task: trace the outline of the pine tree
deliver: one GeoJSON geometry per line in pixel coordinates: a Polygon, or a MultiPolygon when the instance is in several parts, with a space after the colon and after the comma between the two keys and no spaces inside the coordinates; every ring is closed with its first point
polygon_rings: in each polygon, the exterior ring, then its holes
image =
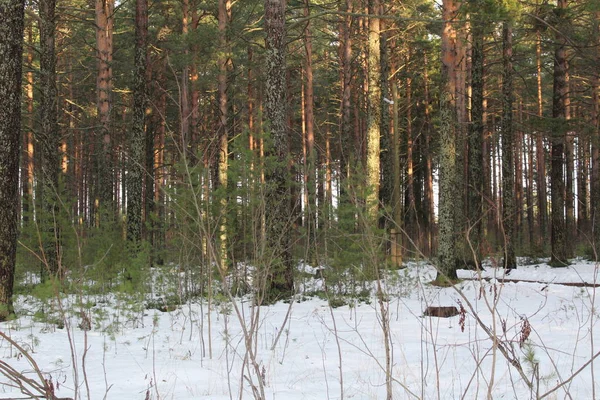
{"type": "Polygon", "coordinates": [[[13,311],[12,299],[17,243],[17,230],[19,214],[18,209],[18,173],[21,126],[21,86],[24,16],[24,0],[11,0],[0,2],[0,13],[4,21],[0,24],[0,200],[0,259],[0,321],[4,321],[13,311]]]}

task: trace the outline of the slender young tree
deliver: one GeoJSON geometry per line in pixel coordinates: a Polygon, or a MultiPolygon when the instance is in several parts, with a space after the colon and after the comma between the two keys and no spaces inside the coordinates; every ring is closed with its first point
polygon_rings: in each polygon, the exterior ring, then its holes
{"type": "Polygon", "coordinates": [[[146,71],[147,67],[148,5],[147,0],[136,0],[135,7],[135,47],[133,101],[133,118],[131,132],[129,140],[129,158],[127,178],[127,237],[130,242],[139,243],[142,238],[143,189],[145,157],[145,120],[147,101],[147,78],[146,71]]]}
{"type": "Polygon", "coordinates": [[[24,0],[9,0],[0,2],[0,13],[4,21],[0,24],[0,144],[0,201],[2,205],[0,209],[0,321],[5,321],[13,311],[12,298],[16,257],[18,220],[19,216],[18,207],[19,156],[21,129],[21,95],[23,36],[24,24],[24,0]]]}

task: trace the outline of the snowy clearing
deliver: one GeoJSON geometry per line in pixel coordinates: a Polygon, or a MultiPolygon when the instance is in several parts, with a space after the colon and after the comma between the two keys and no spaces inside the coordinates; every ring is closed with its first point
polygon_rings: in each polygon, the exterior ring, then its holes
{"type": "MultiPolygon", "coordinates": [[[[92,306],[88,322],[77,306],[68,306],[66,325],[61,329],[48,322],[34,322],[33,312],[41,305],[31,298],[20,297],[16,305],[21,318],[0,325],[2,332],[10,337],[34,358],[46,379],[52,379],[57,396],[99,399],[254,399],[252,386],[262,379],[266,399],[386,399],[385,353],[380,306],[375,296],[365,303],[348,296],[346,305],[331,309],[326,300],[299,295],[286,320],[291,304],[280,302],[271,306],[253,307],[250,298],[238,299],[234,305],[223,299],[213,301],[210,311],[207,302],[192,301],[169,312],[149,310],[114,296],[107,296],[92,306]],[[258,323],[252,343],[248,343],[241,322],[249,335],[253,315],[258,323]],[[254,355],[258,368],[253,368],[246,362],[254,355]],[[84,331],[85,323],[91,324],[92,330],[84,331]]],[[[414,263],[385,283],[385,303],[391,331],[394,399],[487,399],[489,389],[494,399],[523,399],[540,397],[563,383],[546,398],[593,399],[600,387],[593,385],[594,367],[600,367],[600,361],[588,363],[597,350],[594,343],[599,333],[595,288],[567,286],[558,283],[597,283],[598,267],[593,263],[578,261],[567,268],[553,269],[542,263],[524,266],[510,273],[509,278],[536,282],[502,282],[502,271],[488,267],[481,276],[490,280],[464,280],[458,285],[465,299],[455,289],[434,287],[428,284],[436,272],[429,265],[414,263]],[[534,386],[529,389],[515,368],[495,346],[487,333],[479,326],[467,301],[482,321],[512,353],[534,386]],[[422,317],[428,305],[455,306],[460,309],[461,303],[467,311],[463,324],[460,316],[449,318],[422,317]],[[495,314],[487,307],[497,302],[495,314]],[[586,363],[586,368],[572,377],[586,363]]],[[[1,360],[28,377],[36,379],[33,368],[14,345],[3,339],[0,344],[1,360]]],[[[1,376],[0,398],[24,398],[19,390],[8,386],[6,376],[1,376]]],[[[323,284],[318,278],[298,285],[313,290],[323,284]]],[[[462,278],[478,277],[473,271],[459,271],[462,278]]]]}

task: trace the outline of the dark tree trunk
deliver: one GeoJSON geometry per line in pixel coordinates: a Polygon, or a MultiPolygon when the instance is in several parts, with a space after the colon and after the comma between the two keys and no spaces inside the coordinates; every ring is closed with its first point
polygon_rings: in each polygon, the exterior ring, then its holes
{"type": "MultiPolygon", "coordinates": [[[[591,223],[593,235],[593,245],[595,261],[600,260],[600,75],[596,69],[594,72],[592,83],[592,123],[593,125],[591,158],[592,158],[590,198],[591,210],[591,223]]],[[[600,45],[600,11],[597,11],[594,16],[594,30],[595,40],[597,44],[595,57],[598,63],[600,63],[600,51],[598,45],[600,45]]]]}
{"type": "Polygon", "coordinates": [[[38,141],[41,148],[42,190],[41,201],[43,205],[44,214],[42,218],[43,256],[45,266],[51,274],[57,273],[59,268],[59,239],[60,233],[58,227],[58,202],[59,188],[58,183],[60,159],[59,154],[59,142],[56,73],[55,38],[55,12],[56,4],[55,0],[41,0],[40,5],[40,44],[41,48],[40,61],[41,95],[40,113],[41,129],[38,141]]]}
{"type": "MultiPolygon", "coordinates": [[[[564,147],[566,132],[566,122],[567,80],[566,42],[561,33],[557,33],[557,41],[555,45],[554,78],[552,116],[556,125],[551,135],[551,198],[552,202],[551,255],[551,266],[564,266],[568,264],[568,256],[567,235],[565,219],[565,201],[564,196],[565,184],[563,172],[565,155],[564,147]]],[[[567,7],[566,0],[558,0],[558,6],[561,10],[567,7]]]]}
{"type": "Polygon", "coordinates": [[[136,0],[135,17],[135,46],[134,61],[133,116],[132,126],[129,141],[129,158],[127,180],[127,238],[130,242],[139,243],[142,238],[142,213],[144,170],[145,148],[145,115],[147,99],[147,84],[146,80],[147,56],[148,5],[146,0],[136,0]]]}
{"type": "Polygon", "coordinates": [[[515,168],[514,157],[514,146],[515,142],[514,138],[513,119],[512,113],[514,100],[513,87],[512,40],[512,29],[511,22],[503,22],[503,73],[502,94],[503,110],[501,126],[502,132],[502,220],[504,248],[504,268],[508,269],[512,269],[516,268],[516,259],[514,246],[515,226],[515,183],[514,172],[515,168]]]}
{"type": "Polygon", "coordinates": [[[471,108],[471,119],[468,148],[468,175],[469,179],[468,202],[468,222],[471,230],[469,238],[474,254],[475,262],[480,263],[481,251],[480,247],[483,242],[483,234],[482,223],[484,215],[483,210],[484,182],[483,153],[484,123],[484,30],[482,21],[475,21],[473,25],[472,38],[473,42],[472,49],[471,74],[472,101],[471,108]]]}
{"type": "Polygon", "coordinates": [[[271,298],[288,297],[293,292],[293,270],[290,235],[292,218],[290,188],[291,177],[287,161],[289,150],[289,134],[286,122],[286,56],[286,35],[285,18],[286,0],[265,0],[265,18],[266,50],[265,61],[266,65],[265,108],[268,127],[273,143],[273,147],[267,151],[276,157],[276,164],[267,172],[266,179],[271,189],[267,196],[269,215],[267,215],[267,240],[279,261],[270,267],[267,289],[271,298]]]}
{"type": "MultiPolygon", "coordinates": [[[[546,180],[547,176],[546,169],[546,152],[544,148],[543,137],[543,133],[539,130],[536,134],[536,164],[537,176],[536,183],[537,187],[538,209],[538,220],[539,232],[537,245],[540,249],[548,235],[548,218],[547,189],[546,180]]],[[[543,115],[542,78],[541,41],[541,32],[537,31],[536,50],[537,76],[538,118],[542,119],[543,115]]]]}
{"type": "Polygon", "coordinates": [[[19,160],[21,125],[21,84],[24,17],[24,0],[12,0],[0,2],[0,13],[4,21],[0,24],[0,200],[0,265],[0,321],[5,321],[13,311],[12,298],[17,245],[19,160]]]}

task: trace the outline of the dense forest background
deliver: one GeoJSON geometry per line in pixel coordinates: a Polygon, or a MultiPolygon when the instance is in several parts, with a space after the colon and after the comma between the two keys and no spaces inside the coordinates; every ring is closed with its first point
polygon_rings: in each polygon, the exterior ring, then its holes
{"type": "MultiPolygon", "coordinates": [[[[298,261],[326,267],[330,278],[376,279],[380,268],[398,268],[406,258],[431,258],[438,265],[441,279],[455,279],[457,268],[477,267],[484,257],[494,257],[502,267],[516,268],[516,256],[550,257],[553,266],[564,266],[575,254],[595,259],[600,246],[599,113],[600,1],[386,0],[131,0],[41,0],[24,4],[18,202],[14,211],[19,231],[16,278],[34,275],[42,279],[74,277],[98,290],[141,285],[150,266],[169,265],[190,273],[200,291],[210,289],[213,276],[240,292],[249,290],[247,276],[264,302],[292,294],[298,261]]],[[[13,265],[3,262],[3,303],[10,303],[13,265]]]]}

